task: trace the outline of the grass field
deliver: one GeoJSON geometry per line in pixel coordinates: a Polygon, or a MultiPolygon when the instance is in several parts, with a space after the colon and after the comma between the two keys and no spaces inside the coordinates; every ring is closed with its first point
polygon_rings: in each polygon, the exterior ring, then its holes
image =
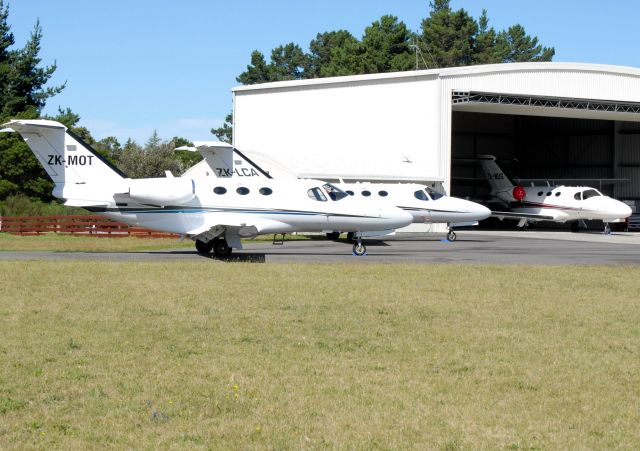
{"type": "Polygon", "coordinates": [[[181,240],[177,238],[143,238],[137,237],[101,238],[86,236],[81,236],[46,234],[35,236],[22,236],[0,233],[0,251],[39,251],[62,252],[129,252],[158,250],[170,248],[194,248],[193,242],[189,239],[181,240]]]}
{"type": "Polygon", "coordinates": [[[640,449],[640,267],[547,267],[444,265],[294,265],[230,263],[165,263],[0,261],[0,449],[31,448],[324,449],[640,449]]]}

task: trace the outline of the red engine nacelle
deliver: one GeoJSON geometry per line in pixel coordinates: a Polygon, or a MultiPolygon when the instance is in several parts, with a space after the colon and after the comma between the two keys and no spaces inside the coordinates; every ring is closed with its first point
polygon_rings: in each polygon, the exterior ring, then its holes
{"type": "Polygon", "coordinates": [[[523,200],[526,196],[526,189],[521,186],[515,186],[512,191],[512,195],[515,200],[519,202],[523,200]]]}

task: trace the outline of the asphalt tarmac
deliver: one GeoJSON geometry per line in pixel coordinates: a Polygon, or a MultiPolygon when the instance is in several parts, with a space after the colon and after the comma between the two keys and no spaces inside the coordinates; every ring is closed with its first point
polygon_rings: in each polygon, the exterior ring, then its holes
{"type": "Polygon", "coordinates": [[[458,239],[454,242],[445,241],[444,234],[401,234],[381,240],[369,239],[364,241],[367,247],[367,255],[360,257],[352,255],[352,245],[344,240],[334,241],[321,239],[285,241],[283,245],[277,245],[264,241],[246,242],[243,250],[235,250],[230,258],[223,260],[211,256],[202,256],[188,249],[171,249],[160,251],[117,253],[51,252],[0,252],[0,260],[86,260],[119,261],[197,261],[204,263],[223,262],[288,263],[317,262],[322,263],[397,263],[404,262],[428,264],[453,263],[496,264],[560,265],[640,265],[640,233],[615,233],[611,235],[595,233],[547,232],[542,231],[520,232],[457,231],[458,239]]]}

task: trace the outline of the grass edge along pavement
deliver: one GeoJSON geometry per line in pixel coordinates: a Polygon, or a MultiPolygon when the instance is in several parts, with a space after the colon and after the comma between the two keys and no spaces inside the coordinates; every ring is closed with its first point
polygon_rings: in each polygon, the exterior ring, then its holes
{"type": "Polygon", "coordinates": [[[640,407],[640,268],[374,264],[365,267],[346,264],[235,264],[3,261],[0,266],[4,278],[0,291],[0,448],[96,447],[261,448],[368,448],[461,449],[478,448],[639,448],[640,407]]]}

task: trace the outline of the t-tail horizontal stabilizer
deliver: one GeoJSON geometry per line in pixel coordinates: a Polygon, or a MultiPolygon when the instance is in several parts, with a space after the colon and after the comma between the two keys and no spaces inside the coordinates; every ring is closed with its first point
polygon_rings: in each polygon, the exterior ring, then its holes
{"type": "Polygon", "coordinates": [[[226,178],[235,176],[242,177],[259,177],[272,178],[268,171],[265,170],[241,152],[229,144],[217,141],[194,141],[194,146],[184,146],[176,148],[175,150],[181,150],[196,151],[200,153],[213,173],[215,177],[226,178]]]}

